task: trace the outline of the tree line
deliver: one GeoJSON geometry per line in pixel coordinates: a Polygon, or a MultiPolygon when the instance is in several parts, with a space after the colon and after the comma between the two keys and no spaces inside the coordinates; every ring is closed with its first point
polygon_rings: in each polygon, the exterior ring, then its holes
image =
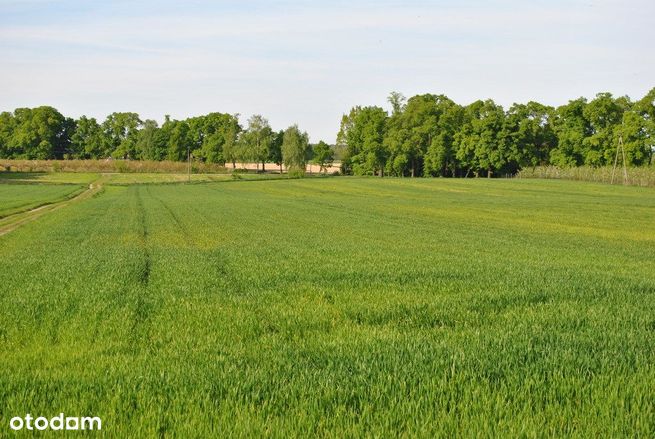
{"type": "Polygon", "coordinates": [[[175,120],[167,116],[161,126],[154,120],[141,120],[137,113],[127,112],[114,112],[100,123],[95,118],[82,116],[78,119],[67,118],[50,105],[34,108],[19,108],[12,112],[0,112],[0,158],[11,159],[117,159],[186,161],[190,156],[195,160],[211,163],[257,162],[264,171],[266,162],[293,169],[304,170],[308,161],[318,164],[323,170],[333,162],[333,151],[324,141],[310,146],[308,134],[300,130],[296,124],[284,130],[274,131],[262,115],[254,115],[248,120],[246,128],[240,125],[238,116],[216,112],[183,120],[175,120]]]}
{"type": "Polygon", "coordinates": [[[549,165],[564,167],[585,165],[595,167],[612,164],[620,138],[623,142],[627,165],[638,166],[652,163],[655,140],[655,88],[636,102],[625,96],[616,98],[609,93],[600,93],[592,100],[579,98],[556,108],[531,101],[526,104],[514,104],[506,111],[492,100],[479,100],[463,107],[444,95],[424,94],[405,99],[401,93],[392,92],[389,97],[391,112],[377,106],[356,106],[342,117],[335,149],[323,142],[310,146],[307,134],[294,125],[284,130],[274,131],[262,115],[253,115],[242,128],[237,115],[216,112],[176,121],[167,116],[161,126],[154,120],[141,120],[137,113],[125,112],[112,113],[102,122],[86,116],[75,119],[64,116],[53,107],[19,108],[12,112],[0,112],[0,158],[17,159],[102,159],[110,157],[118,159],[183,161],[192,156],[193,160],[212,163],[256,162],[265,170],[267,162],[303,172],[308,162],[318,164],[323,170],[332,164],[336,153],[341,157],[341,169],[345,174],[411,176],[489,176],[512,175],[522,168],[549,165]]]}
{"type": "Polygon", "coordinates": [[[652,163],[655,144],[655,88],[635,103],[626,96],[615,98],[609,93],[600,93],[592,100],[579,98],[557,108],[534,102],[513,105],[506,111],[492,100],[479,100],[465,106],[459,105],[444,95],[424,94],[405,99],[400,93],[392,92],[388,99],[392,109],[391,115],[379,106],[356,106],[342,118],[336,146],[342,151],[342,168],[344,172],[359,175],[430,176],[485,176],[513,174],[522,168],[549,165],[568,167],[585,165],[595,167],[613,164],[620,137],[624,146],[628,166],[638,166],[652,163]]]}

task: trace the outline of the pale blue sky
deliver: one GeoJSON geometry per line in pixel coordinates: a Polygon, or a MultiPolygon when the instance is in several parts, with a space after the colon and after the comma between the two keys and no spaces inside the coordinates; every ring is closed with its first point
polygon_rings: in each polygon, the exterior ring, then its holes
{"type": "Polygon", "coordinates": [[[420,93],[443,93],[464,105],[478,98],[491,98],[504,105],[533,99],[554,106],[580,96],[591,97],[602,90],[638,99],[655,85],[655,4],[652,0],[602,1],[529,1],[507,0],[483,1],[176,1],[0,0],[0,111],[23,106],[53,105],[66,115],[77,117],[84,114],[103,119],[111,111],[134,111],[162,122],[164,113],[178,119],[215,111],[241,114],[242,122],[254,112],[265,115],[276,130],[297,122],[313,140],[334,141],[341,115],[356,104],[386,106],[386,95],[395,89],[409,96],[420,93]]]}

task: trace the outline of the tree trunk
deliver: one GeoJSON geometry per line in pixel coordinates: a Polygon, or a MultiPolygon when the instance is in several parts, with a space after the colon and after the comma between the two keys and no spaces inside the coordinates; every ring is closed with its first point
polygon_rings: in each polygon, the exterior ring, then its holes
{"type": "Polygon", "coordinates": [[[488,169],[487,176],[487,178],[491,178],[492,173],[491,169],[488,169]]]}
{"type": "Polygon", "coordinates": [[[280,174],[284,173],[283,172],[282,164],[280,162],[279,166],[280,170],[280,174]]]}
{"type": "Polygon", "coordinates": [[[262,172],[265,172],[265,161],[262,161],[262,172]]]}

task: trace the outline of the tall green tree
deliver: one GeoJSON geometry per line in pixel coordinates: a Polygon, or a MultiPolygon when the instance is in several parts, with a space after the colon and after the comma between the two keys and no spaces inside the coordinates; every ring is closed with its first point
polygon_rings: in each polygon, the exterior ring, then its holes
{"type": "Polygon", "coordinates": [[[355,155],[359,153],[359,147],[355,144],[349,144],[349,140],[353,134],[350,134],[353,129],[354,122],[361,107],[357,106],[352,108],[348,114],[341,115],[340,129],[337,135],[336,142],[336,149],[341,157],[341,172],[344,174],[352,174],[352,163],[351,158],[355,155]]]}
{"type": "Polygon", "coordinates": [[[245,156],[249,161],[253,161],[258,164],[262,163],[262,171],[265,171],[265,163],[269,156],[269,151],[273,138],[273,132],[269,124],[267,119],[260,115],[253,115],[248,121],[248,127],[241,133],[241,138],[245,151],[245,156]]]}
{"type": "Polygon", "coordinates": [[[334,160],[334,152],[328,144],[323,141],[319,141],[319,143],[313,146],[313,163],[319,166],[319,172],[327,172],[327,167],[331,166],[334,160]]]}
{"type": "Polygon", "coordinates": [[[508,144],[504,135],[503,128],[505,121],[505,114],[502,107],[491,100],[485,101],[477,101],[466,108],[467,120],[457,135],[457,158],[467,170],[467,174],[472,171],[476,177],[483,173],[490,177],[496,172],[502,174],[510,160],[508,144]]]}
{"type": "Polygon", "coordinates": [[[88,118],[82,115],[76,122],[75,130],[71,138],[71,148],[77,158],[84,159],[97,159],[109,156],[111,152],[106,149],[109,143],[105,139],[102,128],[95,118],[88,118]]]}
{"type": "Polygon", "coordinates": [[[193,155],[202,161],[213,163],[225,163],[224,150],[225,145],[234,143],[240,130],[237,116],[215,112],[206,115],[187,119],[189,126],[189,135],[192,142],[192,149],[193,155]]]}
{"type": "Polygon", "coordinates": [[[645,141],[644,140],[646,150],[648,155],[648,164],[653,163],[653,158],[655,151],[655,88],[652,88],[646,95],[635,104],[634,111],[642,118],[645,141]]]}
{"type": "Polygon", "coordinates": [[[524,167],[533,167],[547,164],[552,150],[558,145],[553,125],[554,108],[543,105],[533,101],[526,104],[514,104],[508,111],[506,117],[503,136],[508,145],[509,150],[507,159],[506,172],[513,173],[524,167]]]}
{"type": "Polygon", "coordinates": [[[585,109],[588,101],[584,98],[578,98],[556,109],[553,124],[557,141],[557,147],[550,152],[550,162],[556,166],[565,167],[576,166],[584,164],[586,155],[583,142],[585,138],[589,137],[592,133],[592,127],[590,122],[585,115],[585,109]]]}
{"type": "Polygon", "coordinates": [[[392,108],[392,114],[396,114],[400,113],[404,111],[406,99],[402,93],[396,91],[392,91],[387,99],[392,108]]]}
{"type": "Polygon", "coordinates": [[[72,130],[72,124],[60,113],[52,107],[44,106],[35,108],[20,108],[15,110],[13,120],[13,130],[7,144],[7,150],[10,158],[35,159],[46,159],[63,158],[63,153],[70,149],[70,137],[72,130]]]}
{"type": "Polygon", "coordinates": [[[458,164],[456,159],[455,142],[455,137],[463,125],[464,117],[464,112],[463,108],[444,96],[438,96],[436,100],[438,118],[437,119],[437,128],[425,153],[425,173],[428,175],[437,176],[456,175],[458,164]]]}
{"type": "Polygon", "coordinates": [[[372,106],[368,107],[357,107],[352,110],[346,123],[348,126],[345,140],[347,147],[345,159],[354,174],[359,175],[378,175],[383,176],[388,154],[384,144],[384,139],[388,116],[386,111],[379,107],[372,106]]]}
{"type": "Polygon", "coordinates": [[[297,125],[292,125],[285,131],[281,148],[282,152],[283,162],[290,172],[299,172],[304,174],[306,167],[306,159],[308,147],[309,147],[308,136],[306,132],[301,132],[297,125]]]}
{"type": "Polygon", "coordinates": [[[12,158],[12,153],[10,149],[10,144],[11,144],[16,123],[14,116],[11,112],[2,112],[0,115],[0,158],[12,158]]]}
{"type": "Polygon", "coordinates": [[[233,170],[236,166],[236,161],[239,160],[240,154],[239,133],[241,132],[241,128],[239,124],[238,125],[238,118],[236,125],[232,126],[229,131],[225,138],[225,141],[222,146],[222,159],[223,163],[232,163],[233,170]]]}
{"type": "Polygon", "coordinates": [[[620,127],[616,130],[615,149],[614,153],[618,152],[619,141],[618,136],[620,136],[623,143],[626,161],[626,165],[634,166],[638,166],[650,163],[652,148],[649,141],[647,126],[647,121],[636,111],[630,110],[623,113],[622,123],[620,127]]]}
{"type": "MultiPolygon", "coordinates": [[[[415,96],[409,99],[402,112],[395,113],[391,118],[388,125],[388,134],[385,139],[385,146],[389,153],[388,171],[396,175],[404,175],[408,174],[413,177],[422,175],[424,168],[424,162],[426,153],[440,133],[440,119],[444,111],[454,103],[444,95],[423,94],[415,96]]],[[[430,165],[441,167],[442,163],[436,160],[437,151],[435,151],[432,158],[434,163],[430,165]]],[[[448,139],[444,138],[444,147],[448,147],[448,139]]],[[[440,146],[436,145],[432,148],[436,150],[440,146]]]]}
{"type": "Polygon", "coordinates": [[[107,117],[102,125],[107,145],[105,149],[115,158],[134,159],[138,158],[136,146],[139,128],[143,125],[137,113],[125,112],[114,112],[107,117]]]}
{"type": "Polygon", "coordinates": [[[284,130],[280,130],[279,132],[273,132],[271,143],[269,149],[268,161],[275,164],[279,167],[280,175],[282,172],[283,159],[282,154],[282,147],[284,136],[284,130]]]}
{"type": "Polygon", "coordinates": [[[591,129],[590,135],[584,138],[582,142],[584,151],[584,164],[592,166],[600,166],[612,163],[616,150],[618,134],[618,130],[623,119],[623,113],[626,108],[630,106],[629,101],[614,99],[610,93],[599,93],[596,97],[585,106],[583,112],[585,118],[589,121],[591,129]]]}
{"type": "Polygon", "coordinates": [[[168,141],[160,127],[159,129],[157,122],[153,120],[146,120],[138,134],[136,146],[136,150],[139,158],[143,160],[149,160],[158,161],[162,160],[166,157],[168,141]]]}
{"type": "Polygon", "coordinates": [[[170,134],[168,136],[167,159],[173,161],[186,161],[190,152],[193,141],[190,135],[190,129],[188,123],[185,121],[169,120],[167,130],[170,134]]]}

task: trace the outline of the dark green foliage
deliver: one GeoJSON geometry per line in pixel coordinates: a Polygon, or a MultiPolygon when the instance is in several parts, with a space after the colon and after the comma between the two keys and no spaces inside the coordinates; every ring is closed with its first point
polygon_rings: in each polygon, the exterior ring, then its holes
{"type": "MultiPolygon", "coordinates": [[[[355,106],[343,117],[333,153],[340,160],[343,173],[361,175],[430,176],[510,176],[523,168],[552,165],[560,167],[583,166],[601,167],[613,164],[620,138],[625,146],[626,162],[629,167],[652,164],[655,145],[655,88],[634,103],[626,96],[616,98],[609,93],[600,93],[593,99],[578,98],[556,108],[531,101],[526,104],[514,104],[506,111],[492,100],[477,101],[463,107],[444,95],[426,94],[414,96],[407,100],[399,92],[392,92],[388,99],[392,109],[392,114],[377,106],[355,106]]],[[[0,158],[22,159],[102,159],[106,158],[186,161],[189,153],[195,161],[218,164],[244,162],[274,163],[282,168],[283,131],[274,132],[264,117],[257,115],[250,118],[247,129],[243,133],[237,116],[216,112],[183,120],[173,120],[168,116],[160,128],[155,121],[142,121],[136,113],[112,113],[100,124],[95,119],[83,116],[76,120],[65,117],[52,107],[43,106],[0,113],[0,158]]],[[[305,157],[299,162],[315,161],[313,149],[304,149],[305,157]]]]}
{"type": "Polygon", "coordinates": [[[143,125],[137,113],[122,112],[124,113],[111,113],[103,123],[102,126],[107,144],[107,150],[112,151],[111,154],[114,158],[131,159],[137,159],[138,157],[136,146],[138,133],[139,128],[143,125]]]}
{"type": "Polygon", "coordinates": [[[84,159],[99,158],[104,158],[110,156],[112,151],[109,142],[105,142],[105,136],[101,126],[97,122],[95,118],[89,118],[83,116],[77,120],[75,130],[71,138],[71,152],[73,157],[84,159]]]}
{"type": "Polygon", "coordinates": [[[192,141],[190,133],[189,124],[185,121],[167,120],[165,123],[163,128],[168,135],[167,159],[173,161],[183,161],[188,159],[188,155],[192,141]]]}
{"type": "Polygon", "coordinates": [[[309,147],[308,140],[308,136],[306,132],[301,132],[297,125],[293,125],[285,131],[281,148],[284,165],[291,171],[302,174],[304,173],[307,161],[307,152],[309,147]]]}
{"type": "Polygon", "coordinates": [[[457,171],[458,165],[456,158],[455,141],[455,137],[464,120],[464,112],[463,108],[444,96],[438,96],[436,99],[436,110],[438,115],[437,128],[437,132],[431,135],[431,141],[425,155],[425,171],[426,175],[439,176],[455,175],[457,171]]]}
{"type": "Polygon", "coordinates": [[[382,175],[388,158],[388,150],[383,145],[388,117],[386,111],[379,107],[354,107],[349,115],[342,120],[341,130],[338,136],[347,146],[343,163],[345,168],[351,171],[356,175],[382,175]]]}
{"type": "Polygon", "coordinates": [[[280,167],[280,172],[282,172],[283,157],[282,156],[282,147],[284,135],[284,130],[280,130],[279,132],[272,134],[272,138],[271,143],[269,149],[268,161],[274,163],[280,167]]]}
{"type": "Polygon", "coordinates": [[[138,158],[142,160],[151,160],[158,161],[163,160],[166,156],[167,142],[162,130],[159,129],[156,121],[152,120],[146,120],[143,125],[143,128],[139,131],[137,140],[136,149],[138,153],[138,158]]]}
{"type": "Polygon", "coordinates": [[[25,159],[47,159],[62,158],[65,152],[69,150],[71,136],[73,132],[73,124],[54,108],[47,106],[32,108],[18,108],[12,113],[4,112],[0,117],[0,153],[4,158],[25,159]]]}
{"type": "Polygon", "coordinates": [[[425,94],[412,97],[400,111],[395,111],[389,122],[388,134],[384,140],[389,153],[388,172],[395,175],[407,175],[416,176],[422,174],[426,155],[431,147],[427,173],[431,174],[442,171],[447,165],[452,143],[451,126],[440,120],[443,113],[454,103],[449,99],[442,95],[425,94]],[[441,140],[437,139],[442,135],[441,140]]]}
{"type": "Polygon", "coordinates": [[[224,155],[224,148],[229,148],[236,140],[237,135],[240,130],[237,116],[215,112],[204,116],[195,117],[188,120],[190,132],[189,133],[192,143],[191,151],[194,157],[203,161],[211,163],[223,163],[226,161],[224,155]]]}
{"type": "Polygon", "coordinates": [[[457,158],[466,164],[466,168],[477,176],[482,173],[487,176],[491,176],[496,171],[501,171],[506,168],[509,158],[508,146],[503,129],[505,125],[505,115],[501,106],[497,105],[491,100],[477,101],[466,108],[466,121],[458,136],[457,147],[457,158]]]}
{"type": "MultiPolygon", "coordinates": [[[[591,130],[590,135],[583,140],[583,146],[585,154],[584,164],[592,166],[601,166],[611,162],[614,156],[613,152],[616,150],[615,135],[621,124],[624,107],[619,100],[615,100],[610,93],[599,93],[597,97],[586,105],[583,111],[584,116],[589,123],[591,130]]],[[[629,102],[626,102],[627,106],[629,106],[629,102]]]]}
{"type": "Polygon", "coordinates": [[[101,159],[111,158],[138,160],[186,160],[188,150],[198,160],[209,163],[223,163],[227,160],[223,150],[230,150],[240,130],[237,115],[214,113],[181,121],[171,120],[168,115],[161,128],[154,120],[142,121],[136,113],[112,113],[100,124],[93,118],[82,116],[76,120],[64,117],[52,107],[39,107],[34,109],[24,108],[16,109],[14,113],[6,112],[0,113],[0,158],[21,159],[101,159]]]}
{"type": "Polygon", "coordinates": [[[323,141],[321,141],[317,144],[312,147],[313,153],[312,162],[320,167],[320,171],[326,171],[326,168],[331,166],[333,162],[334,158],[334,152],[330,146],[323,141]]]}
{"type": "Polygon", "coordinates": [[[513,173],[522,168],[547,164],[551,152],[557,145],[557,139],[553,126],[554,108],[545,106],[536,102],[530,102],[526,105],[520,104],[514,104],[507,113],[504,130],[504,140],[508,145],[508,167],[507,172],[513,173]]]}
{"type": "Polygon", "coordinates": [[[611,164],[615,157],[620,138],[624,141],[628,166],[646,165],[652,162],[655,133],[655,88],[639,101],[633,104],[627,97],[614,98],[610,93],[600,93],[591,101],[579,98],[557,108],[549,107],[533,101],[523,104],[514,104],[506,111],[491,100],[477,101],[465,107],[460,106],[445,96],[429,94],[414,96],[405,103],[403,95],[395,92],[388,98],[394,112],[389,118],[379,107],[353,107],[350,112],[342,117],[340,130],[337,139],[337,151],[343,152],[342,172],[359,175],[388,174],[402,176],[497,176],[513,175],[522,168],[549,165],[564,167],[587,165],[596,167],[611,164]]]}
{"type": "Polygon", "coordinates": [[[270,148],[274,134],[269,124],[267,119],[260,115],[253,115],[248,121],[248,127],[243,131],[239,137],[239,160],[246,162],[262,163],[262,170],[265,170],[265,164],[270,154],[270,148]]]}

